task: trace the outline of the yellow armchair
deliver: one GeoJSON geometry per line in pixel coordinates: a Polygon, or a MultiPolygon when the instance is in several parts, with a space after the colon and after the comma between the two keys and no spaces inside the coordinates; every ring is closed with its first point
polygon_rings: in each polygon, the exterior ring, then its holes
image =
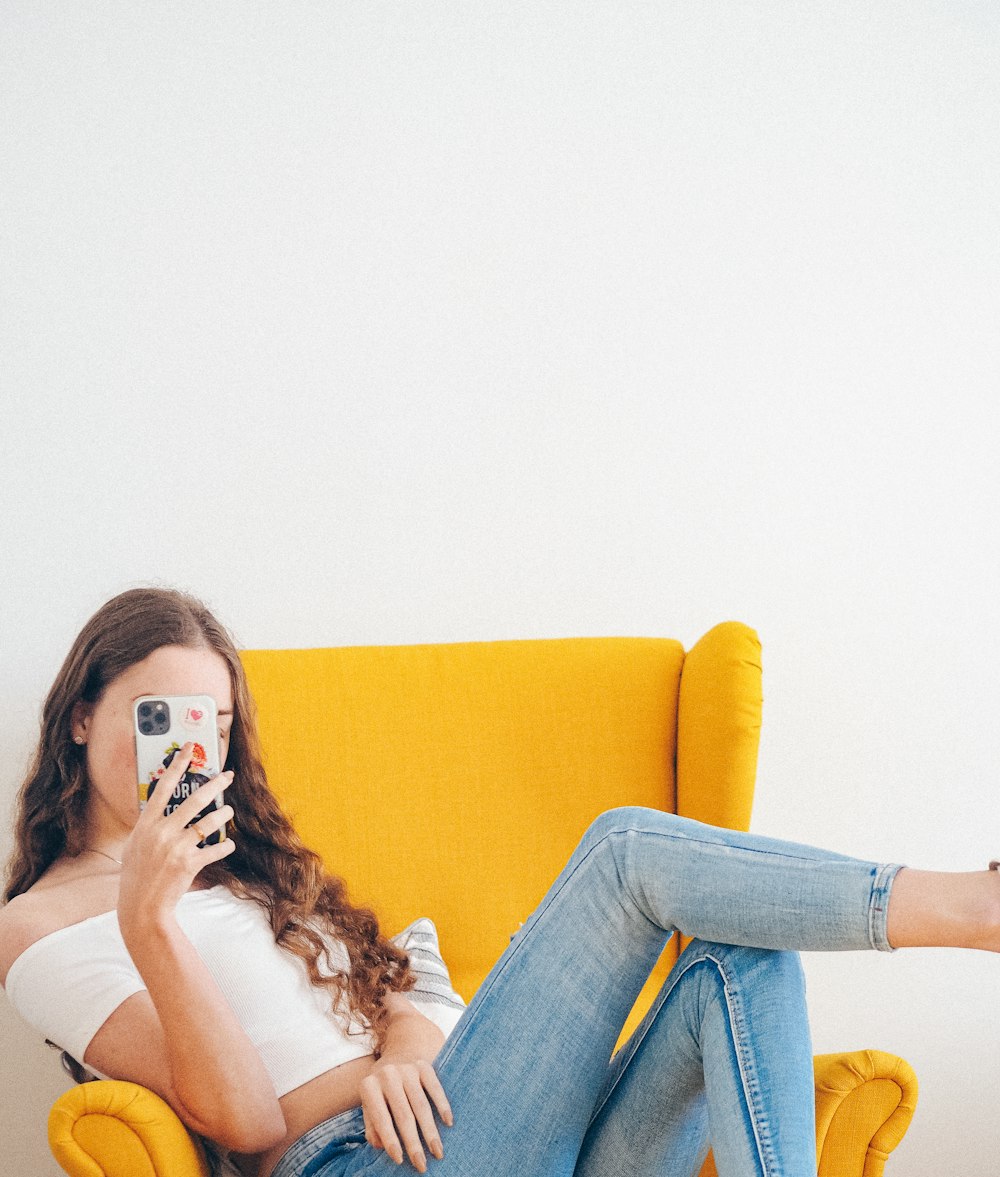
{"type": "MultiPolygon", "coordinates": [[[[717,625],[686,653],[678,641],[660,638],[578,638],[244,652],[243,659],[260,711],[260,727],[270,783],[301,835],[349,885],[352,901],[375,908],[388,935],[426,914],[434,920],[455,988],[468,1003],[520,924],[542,899],[592,819],[607,809],[631,804],[658,808],[721,826],[749,830],[761,716],[761,647],[754,631],[736,621],[717,625]]],[[[205,1152],[161,1099],[135,1084],[98,1081],[65,1092],[51,1110],[48,1139],[59,1164],[74,1177],[207,1177],[205,1152]]],[[[917,1098],[916,1076],[904,1060],[873,1049],[815,1056],[819,1177],[877,1177],[910,1123],[917,1098]]],[[[667,946],[622,1029],[619,1047],[639,1022],[689,938],[675,935],[667,946]]],[[[716,1174],[710,1152],[701,1177],[716,1174]]]]}

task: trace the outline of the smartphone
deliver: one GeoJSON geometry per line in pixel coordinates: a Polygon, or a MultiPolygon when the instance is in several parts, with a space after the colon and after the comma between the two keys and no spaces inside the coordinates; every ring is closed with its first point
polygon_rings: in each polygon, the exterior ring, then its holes
{"type": "MultiPolygon", "coordinates": [[[[146,695],[134,700],[133,712],[140,810],[144,809],[153,788],[186,742],[193,741],[194,749],[191,761],[166,803],[165,814],[172,812],[197,788],[217,776],[221,772],[216,701],[209,695],[165,696],[146,695]]],[[[219,795],[189,822],[189,826],[224,804],[223,795],[219,795]]],[[[225,826],[209,834],[199,846],[217,844],[227,836],[225,826]]]]}

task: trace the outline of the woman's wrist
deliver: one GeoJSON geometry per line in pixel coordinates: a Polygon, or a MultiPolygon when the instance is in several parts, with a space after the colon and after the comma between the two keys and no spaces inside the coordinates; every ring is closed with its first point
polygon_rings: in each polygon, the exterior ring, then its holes
{"type": "Polygon", "coordinates": [[[417,1011],[412,1013],[399,1013],[392,1018],[386,1031],[384,1048],[375,1065],[386,1063],[413,1062],[419,1060],[433,1061],[444,1043],[445,1035],[435,1023],[417,1011]]]}
{"type": "Polygon", "coordinates": [[[184,936],[173,910],[134,910],[118,907],[118,920],[122,938],[136,967],[142,974],[144,957],[153,961],[161,958],[162,951],[179,935],[184,936]]]}

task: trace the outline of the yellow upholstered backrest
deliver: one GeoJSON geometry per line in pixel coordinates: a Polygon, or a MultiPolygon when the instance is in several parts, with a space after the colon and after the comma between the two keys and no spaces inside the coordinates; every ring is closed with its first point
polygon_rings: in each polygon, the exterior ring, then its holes
{"type": "MultiPolygon", "coordinates": [[[[244,652],[243,659],[258,707],[269,782],[302,837],[347,884],[353,903],[373,907],[387,936],[423,915],[434,919],[455,986],[467,1001],[547,890],[591,821],[609,807],[643,805],[748,829],[760,718],[760,649],[752,629],[726,622],[708,633],[686,656],[680,642],[661,638],[578,638],[244,652]]],[[[672,943],[662,964],[668,967],[679,949],[672,943]]]]}

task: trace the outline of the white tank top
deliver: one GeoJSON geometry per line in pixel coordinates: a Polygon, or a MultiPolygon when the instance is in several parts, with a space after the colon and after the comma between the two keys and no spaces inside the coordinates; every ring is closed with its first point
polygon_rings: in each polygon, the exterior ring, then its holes
{"type": "MultiPolygon", "coordinates": [[[[261,1057],[279,1097],[335,1066],[374,1053],[374,1038],[355,1018],[345,1019],[346,997],[335,1012],[330,991],[311,984],[303,961],[277,945],[265,912],[256,902],[238,899],[221,883],[213,888],[186,892],[176,907],[176,920],[205,963],[261,1057]]],[[[96,1032],[127,997],[146,988],[123,943],[116,911],[108,911],[43,936],[22,952],[10,966],[4,986],[11,1002],[28,1024],[81,1062],[96,1032]]],[[[349,956],[341,941],[327,938],[333,969],[320,956],[319,967],[323,974],[349,971],[349,956]]]]}

